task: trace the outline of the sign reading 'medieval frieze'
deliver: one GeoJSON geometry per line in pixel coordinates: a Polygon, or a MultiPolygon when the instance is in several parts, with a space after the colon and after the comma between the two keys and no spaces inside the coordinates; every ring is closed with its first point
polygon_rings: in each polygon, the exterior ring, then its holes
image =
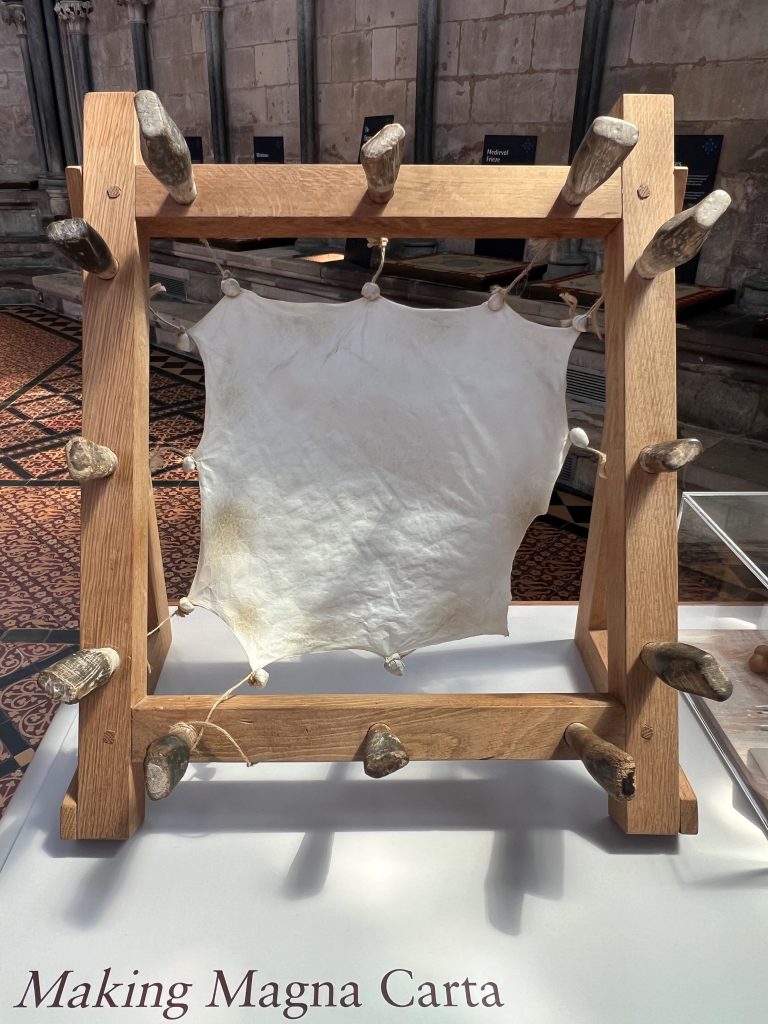
{"type": "MultiPolygon", "coordinates": [[[[482,164],[515,165],[535,164],[537,137],[532,135],[485,135],[484,142],[482,164]]],[[[525,239],[478,239],[475,244],[474,255],[519,260],[524,257],[525,239]]]]}

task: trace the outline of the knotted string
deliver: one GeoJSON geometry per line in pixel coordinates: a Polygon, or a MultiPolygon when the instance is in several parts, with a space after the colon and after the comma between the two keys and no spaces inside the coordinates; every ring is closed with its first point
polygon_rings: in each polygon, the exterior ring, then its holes
{"type": "MultiPolygon", "coordinates": [[[[199,721],[188,721],[176,723],[181,726],[188,726],[194,730],[196,735],[190,750],[190,756],[198,746],[205,728],[213,729],[225,736],[241,756],[246,766],[250,767],[254,764],[234,737],[224,728],[211,720],[214,713],[221,704],[228,699],[242,686],[247,683],[253,686],[264,686],[268,678],[268,674],[263,669],[253,671],[219,696],[210,708],[205,720],[199,721]]],[[[184,617],[194,610],[192,603],[186,598],[182,598],[177,608],[157,625],[147,633],[147,640],[174,617],[184,617]]],[[[151,667],[148,661],[148,669],[151,673],[151,667]]]]}
{"type": "Polygon", "coordinates": [[[370,301],[377,299],[381,294],[377,281],[381,274],[384,268],[386,253],[388,242],[388,238],[374,239],[368,238],[367,242],[369,249],[378,246],[380,250],[380,255],[379,264],[370,281],[365,283],[361,290],[362,297],[370,301]]]}
{"type": "Polygon", "coordinates": [[[206,238],[199,238],[200,243],[206,247],[212,261],[218,270],[223,279],[227,279],[231,277],[231,273],[217,258],[214,250],[206,238]]]}

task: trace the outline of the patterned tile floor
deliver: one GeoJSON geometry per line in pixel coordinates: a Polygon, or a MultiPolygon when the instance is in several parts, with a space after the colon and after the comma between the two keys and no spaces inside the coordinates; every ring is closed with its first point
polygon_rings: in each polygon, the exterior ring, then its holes
{"type": "MultiPolygon", "coordinates": [[[[41,667],[77,644],[79,605],[79,488],[68,479],[63,454],[64,442],[80,430],[80,323],[70,318],[31,306],[0,307],[0,610],[0,815],[53,716],[54,706],[37,688],[35,678],[41,667]]],[[[186,593],[194,573],[199,539],[199,495],[196,480],[181,469],[181,454],[195,448],[202,428],[205,407],[202,365],[160,350],[152,350],[150,381],[150,448],[171,447],[152,474],[169,598],[173,601],[186,593]]],[[[573,600],[577,599],[591,508],[590,500],[557,489],[547,514],[533,524],[519,549],[512,575],[512,597],[520,601],[573,600]]],[[[719,552],[701,549],[696,554],[697,564],[681,569],[681,599],[744,599],[746,593],[740,565],[722,565],[719,552]]]]}

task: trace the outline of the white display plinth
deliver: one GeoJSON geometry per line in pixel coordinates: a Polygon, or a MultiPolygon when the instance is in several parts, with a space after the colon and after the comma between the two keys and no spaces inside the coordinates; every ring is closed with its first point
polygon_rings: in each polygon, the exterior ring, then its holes
{"type": "MultiPolygon", "coordinates": [[[[700,835],[657,838],[624,836],[607,817],[606,797],[578,762],[417,762],[388,780],[368,780],[359,764],[194,765],[170,799],[148,807],[145,824],[129,843],[63,842],[58,839],[58,808],[75,766],[76,711],[60,709],[0,826],[0,895],[5,935],[0,962],[0,1021],[225,1022],[336,1021],[365,1024],[443,1021],[509,1024],[689,1024],[762,1024],[767,1014],[764,937],[768,915],[768,844],[688,708],[681,704],[681,762],[699,798],[700,835]],[[30,987],[25,1009],[17,1008],[35,970],[42,992],[55,988],[38,1010],[30,987]],[[244,985],[228,1007],[215,973],[221,971],[232,995],[252,969],[251,1006],[244,985]],[[330,988],[318,986],[315,1008],[312,983],[332,982],[336,1007],[324,1008],[330,988]],[[59,1011],[51,1014],[59,978],[66,970],[59,1011]],[[109,996],[94,1009],[107,967],[109,996]],[[276,982],[279,1008],[258,1004],[270,999],[276,982]],[[387,996],[381,992],[382,977],[393,970],[387,996]]],[[[576,611],[573,605],[517,605],[510,612],[510,638],[477,638],[418,653],[403,680],[388,675],[375,658],[352,653],[319,655],[272,667],[271,692],[588,690],[590,685],[572,641],[576,611]]],[[[223,624],[199,610],[187,619],[173,619],[174,639],[158,692],[220,692],[248,671],[242,653],[223,624]]],[[[750,628],[759,609],[684,609],[680,628],[750,628]]]]}

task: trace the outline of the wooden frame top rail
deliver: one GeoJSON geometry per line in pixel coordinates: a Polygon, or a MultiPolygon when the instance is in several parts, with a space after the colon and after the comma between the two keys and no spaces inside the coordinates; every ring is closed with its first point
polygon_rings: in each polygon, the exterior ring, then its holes
{"type": "Polygon", "coordinates": [[[367,198],[365,173],[359,165],[195,165],[196,199],[189,207],[177,204],[143,164],[136,165],[136,218],[143,233],[152,237],[241,237],[245,236],[370,237],[605,237],[622,218],[620,174],[616,173],[578,207],[569,206],[559,197],[569,171],[566,166],[402,165],[393,197],[383,206],[367,198]]]}

